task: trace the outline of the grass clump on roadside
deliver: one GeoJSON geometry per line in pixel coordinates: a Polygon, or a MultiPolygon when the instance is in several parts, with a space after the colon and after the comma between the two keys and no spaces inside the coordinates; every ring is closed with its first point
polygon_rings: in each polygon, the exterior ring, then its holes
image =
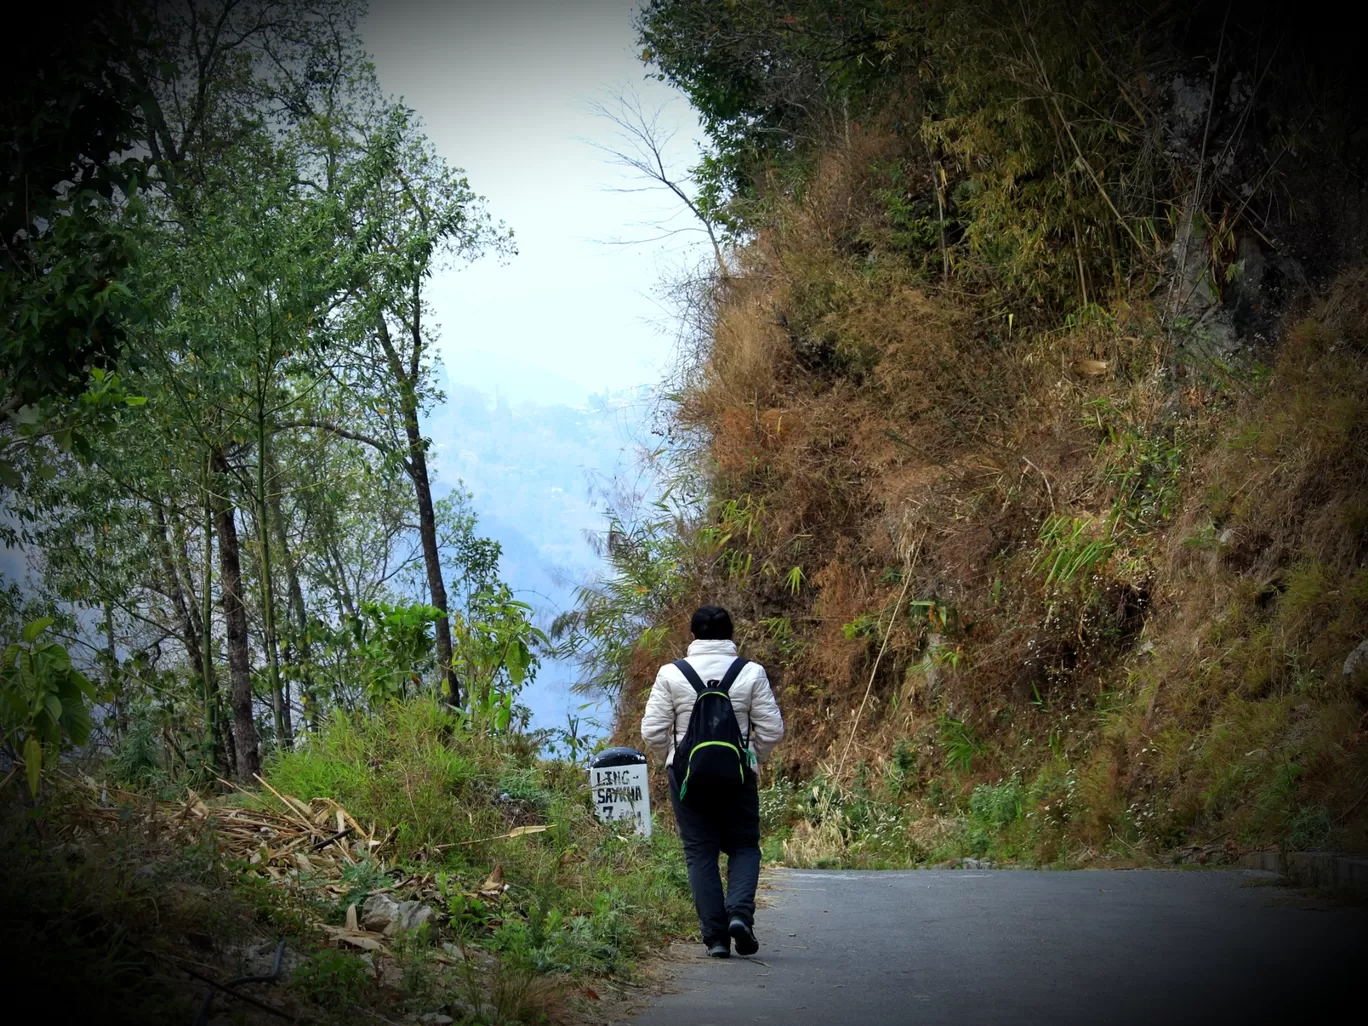
{"type": "Polygon", "coordinates": [[[573,980],[630,973],[633,961],[651,946],[689,927],[691,911],[682,856],[667,832],[647,840],[623,835],[599,823],[593,816],[583,767],[541,757],[526,735],[468,732],[448,707],[431,698],[391,704],[381,714],[362,717],[336,713],[300,748],[277,757],[267,768],[266,779],[277,791],[301,799],[330,798],[392,840],[377,852],[391,878],[418,878],[420,893],[438,904],[434,938],[494,955],[503,975],[573,980]],[[482,887],[497,873],[505,889],[482,887]]]}

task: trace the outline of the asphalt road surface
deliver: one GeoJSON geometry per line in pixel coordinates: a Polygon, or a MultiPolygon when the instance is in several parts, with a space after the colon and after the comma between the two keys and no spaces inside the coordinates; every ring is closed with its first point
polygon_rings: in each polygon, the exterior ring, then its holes
{"type": "Polygon", "coordinates": [[[636,1026],[737,1026],[741,1024],[803,1024],[841,1026],[1046,1024],[1281,1023],[1368,1023],[1368,911],[1276,885],[1268,875],[1239,871],[941,871],[873,872],[779,870],[770,875],[756,926],[762,949],[753,959],[707,960],[700,944],[681,948],[671,987],[634,1020],[636,1026]]]}

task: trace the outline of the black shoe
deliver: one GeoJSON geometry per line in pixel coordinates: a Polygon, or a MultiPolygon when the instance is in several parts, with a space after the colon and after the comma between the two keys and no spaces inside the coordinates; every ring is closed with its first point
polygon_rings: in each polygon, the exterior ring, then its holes
{"type": "Polygon", "coordinates": [[[748,956],[757,952],[759,945],[751,926],[739,917],[733,917],[730,921],[728,932],[735,944],[737,955],[748,956]]]}
{"type": "Polygon", "coordinates": [[[727,943],[717,943],[708,946],[707,953],[708,957],[725,959],[730,957],[730,945],[727,943]]]}

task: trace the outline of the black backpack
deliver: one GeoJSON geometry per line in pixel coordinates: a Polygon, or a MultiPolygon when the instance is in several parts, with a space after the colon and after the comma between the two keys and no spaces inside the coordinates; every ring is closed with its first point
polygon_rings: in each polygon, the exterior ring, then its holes
{"type": "Polygon", "coordinates": [[[673,662],[696,692],[696,699],[684,737],[677,747],[674,763],[677,775],[682,771],[679,788],[679,800],[693,807],[727,800],[740,792],[746,783],[748,738],[742,735],[728,691],[749,660],[737,657],[720,680],[710,680],[705,684],[691,665],[683,659],[673,662]]]}

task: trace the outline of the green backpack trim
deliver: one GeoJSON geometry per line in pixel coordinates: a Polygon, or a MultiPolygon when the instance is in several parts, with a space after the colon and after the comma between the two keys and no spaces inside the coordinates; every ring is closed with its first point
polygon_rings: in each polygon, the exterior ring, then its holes
{"type": "MultiPolygon", "coordinates": [[[[710,746],[720,746],[729,748],[736,752],[738,760],[738,767],[743,785],[745,780],[745,764],[740,751],[736,746],[728,742],[720,741],[706,741],[695,746],[690,754],[690,765],[686,771],[685,777],[680,786],[679,796],[682,801],[686,793],[690,775],[692,771],[692,759],[694,754],[701,749],[710,746]]],[[[720,692],[711,692],[720,694],[720,692]]]]}

